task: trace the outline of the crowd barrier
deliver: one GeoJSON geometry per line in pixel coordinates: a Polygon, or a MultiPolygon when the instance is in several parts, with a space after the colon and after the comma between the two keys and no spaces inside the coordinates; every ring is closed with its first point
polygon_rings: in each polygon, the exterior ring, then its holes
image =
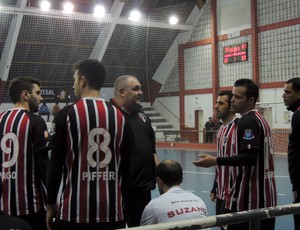
{"type": "Polygon", "coordinates": [[[260,230],[260,219],[272,218],[273,217],[291,214],[300,213],[300,203],[294,204],[282,205],[274,207],[259,209],[238,212],[226,214],[211,216],[200,218],[165,223],[138,227],[131,228],[129,229],[136,230],[191,230],[202,229],[219,226],[248,221],[250,226],[249,230],[260,230]]]}

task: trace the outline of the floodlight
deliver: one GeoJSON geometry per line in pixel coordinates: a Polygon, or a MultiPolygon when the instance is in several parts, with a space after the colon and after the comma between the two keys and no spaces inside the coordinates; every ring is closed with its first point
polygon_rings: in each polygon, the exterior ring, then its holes
{"type": "Polygon", "coordinates": [[[171,16],[169,20],[169,23],[172,25],[174,25],[178,23],[178,18],[175,16],[171,16]]]}
{"type": "Polygon", "coordinates": [[[132,21],[139,21],[141,16],[141,14],[138,10],[135,10],[131,11],[131,12],[128,19],[132,21]]]}
{"type": "Polygon", "coordinates": [[[48,11],[50,8],[51,7],[51,3],[49,1],[45,0],[40,3],[41,10],[46,11],[48,11]]]}

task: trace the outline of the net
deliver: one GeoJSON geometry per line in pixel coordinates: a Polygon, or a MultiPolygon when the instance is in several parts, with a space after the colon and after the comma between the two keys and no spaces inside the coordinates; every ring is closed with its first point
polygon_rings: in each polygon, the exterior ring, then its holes
{"type": "MultiPolygon", "coordinates": [[[[287,79],[300,76],[299,64],[300,60],[299,46],[300,42],[300,23],[297,11],[300,7],[300,2],[296,0],[283,2],[279,0],[257,0],[255,7],[251,1],[243,1],[233,4],[229,0],[216,5],[216,1],[171,1],[175,4],[161,5],[151,9],[143,9],[140,21],[133,22],[127,19],[133,7],[131,1],[115,1],[108,12],[101,18],[97,18],[90,12],[75,12],[67,15],[57,8],[42,12],[35,4],[18,7],[13,4],[0,6],[0,51],[1,55],[0,68],[0,88],[1,110],[10,106],[3,105],[10,102],[7,93],[8,82],[19,76],[31,76],[41,80],[44,100],[52,107],[57,100],[62,108],[66,103],[74,101],[72,64],[76,61],[87,58],[97,58],[103,62],[107,70],[107,79],[101,92],[103,98],[108,100],[113,94],[113,82],[119,75],[130,74],[136,76],[142,84],[144,106],[149,109],[158,140],[203,143],[204,125],[210,116],[214,117],[214,106],[218,91],[232,88],[233,82],[241,77],[254,79],[260,86],[260,101],[281,101],[282,87],[287,79]],[[247,44],[246,61],[239,62],[238,57],[228,64],[224,60],[224,48],[247,44]],[[179,25],[168,25],[168,17],[175,14],[179,19],[179,25]]],[[[275,145],[279,152],[285,152],[289,126],[288,121],[290,116],[283,105],[276,104],[269,109],[264,107],[274,134],[275,145]]],[[[158,4],[168,1],[154,1],[158,4]]]]}

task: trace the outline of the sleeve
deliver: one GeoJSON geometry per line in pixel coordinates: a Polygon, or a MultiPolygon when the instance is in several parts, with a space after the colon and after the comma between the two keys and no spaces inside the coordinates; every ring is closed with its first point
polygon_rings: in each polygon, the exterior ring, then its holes
{"type": "Polygon", "coordinates": [[[47,147],[49,138],[49,135],[46,124],[44,120],[44,119],[39,116],[32,114],[32,116],[30,115],[32,123],[31,131],[32,131],[34,150],[34,157],[36,168],[36,176],[41,179],[44,185],[45,187],[46,185],[46,173],[49,160],[48,152],[49,148],[47,147]]]}
{"type": "Polygon", "coordinates": [[[212,193],[216,194],[217,190],[217,186],[216,175],[214,178],[213,185],[211,190],[211,194],[212,193]]]}
{"type": "Polygon", "coordinates": [[[50,143],[51,153],[50,160],[47,172],[47,204],[56,204],[57,195],[59,188],[61,180],[63,170],[63,166],[66,156],[67,149],[66,142],[66,136],[67,132],[66,127],[66,119],[69,107],[66,107],[58,112],[54,123],[53,124],[53,134],[50,143]]]}
{"type": "Polygon", "coordinates": [[[237,133],[238,137],[238,155],[231,157],[217,158],[217,165],[234,166],[248,166],[255,165],[257,161],[258,154],[259,154],[261,134],[260,133],[260,123],[253,117],[248,115],[241,118],[238,123],[237,133]]]}
{"type": "Polygon", "coordinates": [[[131,127],[128,121],[125,117],[125,124],[124,131],[123,140],[121,144],[121,149],[122,158],[120,166],[121,170],[122,180],[122,193],[124,197],[127,192],[131,179],[131,171],[132,173],[131,166],[131,158],[133,154],[134,150],[134,146],[135,146],[131,127]]]}
{"type": "Polygon", "coordinates": [[[292,117],[291,124],[292,130],[291,134],[292,138],[296,141],[300,141],[300,131],[299,133],[300,127],[300,111],[296,110],[293,115],[292,117]]]}
{"type": "Polygon", "coordinates": [[[153,224],[157,224],[157,219],[155,215],[155,212],[154,208],[153,203],[151,200],[150,202],[145,208],[142,215],[140,223],[141,226],[149,225],[153,224]]]}
{"type": "Polygon", "coordinates": [[[257,160],[258,152],[257,150],[253,149],[249,149],[249,150],[241,152],[237,155],[232,157],[218,157],[217,159],[217,163],[218,165],[231,166],[248,166],[255,165],[257,160]]]}
{"type": "MultiPolygon", "coordinates": [[[[150,125],[152,133],[152,141],[153,151],[154,149],[153,153],[156,154],[157,153],[156,150],[156,142],[155,133],[152,126],[151,121],[150,121],[150,125]]],[[[150,120],[150,118],[148,119],[150,120]]]]}
{"type": "Polygon", "coordinates": [[[244,152],[242,151],[246,151],[250,149],[254,149],[258,150],[260,149],[261,131],[260,133],[261,127],[261,125],[257,118],[252,113],[241,118],[238,124],[237,132],[238,136],[238,141],[239,151],[244,152]]]}

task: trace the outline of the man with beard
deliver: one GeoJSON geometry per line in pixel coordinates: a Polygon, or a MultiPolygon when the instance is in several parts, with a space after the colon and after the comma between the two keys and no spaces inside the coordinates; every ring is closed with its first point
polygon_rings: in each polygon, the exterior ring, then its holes
{"type": "Polygon", "coordinates": [[[47,147],[48,135],[46,124],[43,118],[34,114],[38,109],[41,99],[40,82],[36,79],[25,77],[19,77],[11,82],[9,86],[9,95],[15,107],[0,114],[0,139],[1,143],[0,150],[0,176],[2,180],[3,192],[1,199],[1,210],[6,214],[16,216],[30,223],[33,229],[46,229],[45,216],[45,201],[44,203],[46,170],[48,159],[48,151],[47,147]]]}
{"type": "MultiPolygon", "coordinates": [[[[219,92],[215,106],[215,112],[217,117],[222,120],[222,124],[219,129],[217,136],[217,157],[228,157],[236,155],[235,136],[236,128],[238,122],[238,118],[236,117],[234,112],[231,107],[231,100],[233,96],[232,92],[229,90],[219,92]]],[[[216,214],[222,214],[230,212],[230,203],[228,197],[238,172],[238,167],[216,165],[216,173],[213,188],[211,192],[211,200],[216,201],[216,214]]],[[[221,229],[225,229],[222,226],[221,229]]]]}
{"type": "MultiPolygon", "coordinates": [[[[282,94],[284,103],[288,110],[293,112],[291,123],[291,131],[289,137],[288,154],[288,158],[290,179],[292,184],[292,188],[294,203],[300,203],[300,176],[299,178],[300,172],[300,131],[299,133],[300,125],[300,78],[292,78],[285,83],[283,96],[282,94]]],[[[294,214],[294,229],[300,229],[300,214],[294,214]]]]}
{"type": "Polygon", "coordinates": [[[110,102],[114,105],[119,108],[128,120],[132,129],[135,150],[132,159],[132,181],[130,184],[128,195],[125,199],[125,203],[124,208],[126,220],[128,227],[132,227],[139,226],[141,217],[144,209],[151,199],[151,190],[155,188],[156,179],[155,174],[155,168],[159,161],[156,152],[155,136],[150,119],[144,112],[140,103],[140,99],[143,94],[140,83],[136,77],[129,75],[124,75],[117,78],[114,84],[114,97],[110,102]]]}
{"type": "MultiPolygon", "coordinates": [[[[276,206],[277,200],[277,196],[274,169],[274,162],[272,137],[270,127],[264,117],[254,108],[259,95],[258,87],[251,79],[239,79],[234,83],[233,92],[233,96],[231,100],[231,105],[234,112],[242,114],[236,130],[236,139],[237,153],[235,156],[221,157],[216,157],[205,154],[201,155],[199,160],[192,162],[199,167],[210,167],[214,165],[227,166],[238,166],[239,168],[237,176],[230,193],[228,197],[230,204],[230,210],[234,212],[238,211],[242,211],[276,206]]],[[[269,218],[260,220],[261,229],[268,230],[275,230],[275,218],[269,218]]],[[[228,226],[227,230],[249,230],[249,222],[240,223],[228,226]]]]}

